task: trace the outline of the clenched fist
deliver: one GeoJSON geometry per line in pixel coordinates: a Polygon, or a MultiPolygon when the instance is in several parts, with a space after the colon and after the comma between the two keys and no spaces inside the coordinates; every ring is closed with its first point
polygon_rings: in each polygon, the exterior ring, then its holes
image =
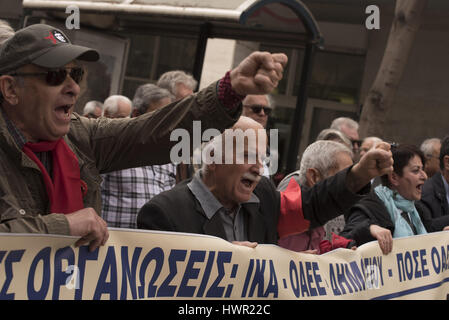
{"type": "Polygon", "coordinates": [[[272,54],[268,52],[254,52],[246,58],[234,69],[230,73],[231,84],[234,91],[241,95],[256,94],[268,94],[275,88],[276,88],[283,75],[283,71],[288,61],[287,55],[280,53],[272,54]]]}
{"type": "Polygon", "coordinates": [[[382,142],[373,149],[369,150],[351,170],[347,180],[348,188],[354,192],[357,192],[367,184],[374,178],[380,176],[393,172],[393,159],[389,143],[382,142]]]}

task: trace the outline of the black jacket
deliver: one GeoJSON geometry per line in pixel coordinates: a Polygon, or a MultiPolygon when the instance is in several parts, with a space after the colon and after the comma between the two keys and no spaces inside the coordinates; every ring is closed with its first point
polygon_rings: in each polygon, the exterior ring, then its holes
{"type": "MultiPolygon", "coordinates": [[[[200,204],[188,187],[188,181],[184,181],[171,190],[162,193],[154,197],[142,207],[138,214],[137,221],[138,228],[143,229],[183,232],[212,235],[226,239],[226,235],[220,215],[216,214],[209,220],[206,216],[200,204]]],[[[301,191],[304,218],[310,221],[310,228],[322,225],[340,214],[362,198],[361,195],[350,192],[346,186],[346,176],[349,168],[338,173],[334,176],[319,183],[311,189],[301,191]]],[[[268,179],[263,177],[253,192],[259,199],[260,203],[248,203],[242,204],[246,221],[248,240],[260,243],[269,243],[276,244],[278,240],[277,226],[280,213],[280,194],[268,179]]],[[[369,184],[361,192],[369,192],[369,184]]]]}
{"type": "MultiPolygon", "coordinates": [[[[372,191],[364,198],[352,207],[349,212],[344,229],[339,235],[346,238],[355,240],[358,246],[377,239],[372,237],[369,229],[371,224],[375,224],[379,226],[390,230],[393,235],[395,226],[386,207],[380,198],[372,191]]],[[[415,208],[416,208],[424,226],[428,232],[441,231],[438,225],[434,224],[429,212],[420,202],[415,202],[415,208]]]]}
{"type": "Polygon", "coordinates": [[[442,174],[438,172],[425,182],[423,189],[422,198],[420,202],[428,209],[430,213],[433,220],[433,224],[440,228],[440,230],[445,226],[449,225],[449,207],[446,196],[446,192],[444,187],[442,174]]]}

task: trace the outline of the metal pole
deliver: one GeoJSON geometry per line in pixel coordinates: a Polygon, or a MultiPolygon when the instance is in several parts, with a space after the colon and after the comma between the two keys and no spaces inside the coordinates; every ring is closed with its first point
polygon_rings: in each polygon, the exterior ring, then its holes
{"type": "Polygon", "coordinates": [[[301,132],[303,127],[307,104],[307,84],[310,78],[312,67],[313,56],[315,51],[315,44],[310,42],[306,45],[302,68],[303,66],[300,81],[297,102],[294,114],[293,122],[291,127],[291,131],[286,168],[286,173],[288,174],[296,170],[296,167],[301,137],[301,132]]]}
{"type": "Polygon", "coordinates": [[[198,86],[199,86],[201,79],[202,70],[204,62],[205,53],[207,44],[207,42],[210,32],[211,24],[209,23],[205,23],[201,25],[197,45],[193,70],[193,76],[198,82],[198,86]]]}

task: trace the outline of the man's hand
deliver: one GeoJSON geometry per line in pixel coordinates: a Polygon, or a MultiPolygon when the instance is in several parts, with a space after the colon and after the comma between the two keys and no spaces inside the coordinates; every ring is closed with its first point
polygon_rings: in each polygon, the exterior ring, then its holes
{"type": "Polygon", "coordinates": [[[314,250],[310,250],[300,251],[300,253],[309,254],[318,255],[318,250],[316,249],[312,249],[314,250]]]}
{"type": "Polygon", "coordinates": [[[272,54],[268,52],[254,52],[246,58],[234,69],[230,73],[231,84],[234,91],[241,95],[254,94],[268,94],[277,86],[283,75],[283,70],[287,63],[288,59],[286,55],[282,53],[272,54]]]}
{"type": "Polygon", "coordinates": [[[108,239],[109,235],[107,227],[107,223],[99,216],[93,208],[87,208],[65,215],[69,223],[70,230],[71,236],[79,236],[81,237],[75,244],[76,247],[80,246],[84,244],[89,244],[89,249],[91,252],[100,246],[104,245],[108,239]]]}
{"type": "Polygon", "coordinates": [[[232,244],[237,245],[244,246],[255,249],[258,244],[257,242],[241,241],[232,241],[232,244]]]}
{"type": "Polygon", "coordinates": [[[348,175],[347,184],[348,188],[353,192],[357,192],[370,182],[370,180],[378,176],[381,176],[393,172],[393,161],[392,154],[390,150],[390,144],[383,142],[376,146],[376,148],[368,151],[360,160],[356,165],[354,165],[348,175]]]}
{"type": "Polygon", "coordinates": [[[387,229],[373,224],[372,226],[371,224],[369,229],[372,236],[377,239],[380,247],[384,255],[385,254],[386,255],[392,251],[393,241],[392,235],[390,230],[387,229]]]}

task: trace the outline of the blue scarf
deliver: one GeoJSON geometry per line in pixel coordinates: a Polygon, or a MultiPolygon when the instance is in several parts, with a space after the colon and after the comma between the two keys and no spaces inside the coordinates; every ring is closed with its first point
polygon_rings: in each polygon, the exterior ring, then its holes
{"type": "Polygon", "coordinates": [[[387,187],[380,185],[374,189],[376,194],[382,201],[386,207],[395,226],[393,237],[394,238],[409,236],[413,236],[414,234],[412,229],[406,220],[401,216],[400,211],[408,212],[411,219],[411,221],[416,228],[418,234],[426,234],[427,232],[414,205],[414,201],[408,200],[404,198],[400,195],[387,187]]]}

